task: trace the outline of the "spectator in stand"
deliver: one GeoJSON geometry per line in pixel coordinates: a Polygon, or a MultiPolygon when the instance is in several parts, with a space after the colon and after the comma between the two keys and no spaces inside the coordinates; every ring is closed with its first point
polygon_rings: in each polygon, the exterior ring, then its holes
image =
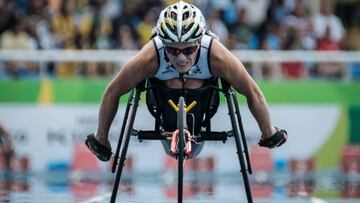
{"type": "MultiPolygon", "coordinates": [[[[51,28],[53,31],[54,39],[56,48],[67,49],[75,49],[75,37],[77,30],[75,26],[74,11],[75,5],[73,0],[63,0],[60,6],[60,10],[56,11],[54,15],[52,16],[51,21],[51,28]]],[[[67,62],[69,63],[58,63],[56,66],[56,74],[60,77],[72,77],[76,75],[77,71],[76,64],[67,62]]]]}
{"type": "MultiPolygon", "coordinates": [[[[283,50],[314,50],[316,42],[313,34],[312,29],[309,13],[307,8],[303,0],[296,0],[294,5],[294,9],[289,16],[286,17],[283,21],[284,28],[286,35],[285,40],[283,44],[283,50]]],[[[286,62],[282,63],[282,74],[284,78],[289,79],[302,79],[308,75],[308,70],[307,66],[311,67],[312,63],[305,63],[301,61],[295,62],[286,62]]]]}
{"type": "Polygon", "coordinates": [[[139,25],[137,28],[137,32],[139,36],[139,42],[141,46],[148,42],[152,35],[152,30],[156,23],[158,13],[157,15],[157,13],[155,9],[152,9],[145,13],[144,19],[139,25]]]}
{"type": "MultiPolygon", "coordinates": [[[[137,49],[149,38],[154,22],[153,14],[158,14],[158,10],[161,6],[173,4],[177,0],[154,0],[150,1],[130,0],[25,0],[18,1],[5,0],[0,0],[0,48],[9,47],[8,42],[14,47],[26,44],[26,49],[137,49]],[[19,30],[15,41],[14,27],[19,30]]],[[[306,5],[315,4],[310,0],[226,0],[222,1],[214,0],[189,0],[193,3],[201,7],[208,21],[210,30],[219,36],[221,41],[230,49],[301,50],[359,50],[360,44],[360,2],[356,0],[337,1],[333,0],[320,0],[320,13],[316,15],[316,10],[314,6],[307,8],[306,5]],[[314,8],[315,16],[310,20],[309,9],[314,8]],[[336,10],[341,19],[334,14],[336,4],[336,10]],[[347,28],[346,33],[343,24],[347,28]]],[[[76,63],[50,63],[47,68],[49,73],[61,77],[73,77],[80,73],[87,77],[93,77],[101,75],[113,75],[113,66],[76,63]]],[[[39,76],[37,63],[0,62],[0,78],[31,78],[39,76]]],[[[318,64],[317,71],[327,78],[343,78],[344,67],[329,71],[333,68],[326,68],[329,64],[318,64]]],[[[264,69],[265,78],[272,78],[278,66],[273,64],[264,69]]],[[[295,70],[298,65],[290,64],[291,69],[286,70],[285,77],[294,78],[287,73],[293,72],[298,77],[303,77],[300,70],[295,70]]],[[[349,69],[359,76],[358,64],[349,64],[349,69]]],[[[256,65],[252,64],[255,75],[260,72],[256,65]]],[[[308,69],[312,64],[304,63],[304,68],[308,69]]]]}
{"type": "MultiPolygon", "coordinates": [[[[18,12],[12,20],[10,29],[5,31],[0,37],[0,49],[31,49],[33,42],[32,37],[26,32],[27,20],[23,13],[18,12]]],[[[6,61],[5,64],[5,71],[1,77],[2,78],[27,78],[35,74],[32,70],[27,68],[27,63],[20,62],[16,61],[6,61]]]]}
{"type": "Polygon", "coordinates": [[[249,49],[250,47],[251,40],[253,39],[253,33],[250,27],[247,23],[246,18],[247,13],[246,15],[247,10],[244,8],[240,8],[238,19],[235,25],[230,28],[230,33],[229,40],[232,39],[234,40],[230,41],[229,41],[227,46],[231,49],[249,49]]]}
{"type": "MultiPolygon", "coordinates": [[[[331,63],[323,62],[318,64],[319,72],[320,76],[325,78],[328,79],[339,79],[345,77],[345,69],[344,64],[336,63],[331,63]]],[[[331,31],[330,27],[327,27],[325,31],[325,35],[318,39],[317,48],[318,50],[327,51],[335,51],[339,50],[339,45],[331,36],[331,31]]]]}
{"type": "Polygon", "coordinates": [[[341,42],[343,39],[345,35],[345,30],[341,21],[338,17],[334,15],[334,5],[332,0],[321,0],[320,10],[320,14],[319,15],[315,15],[313,19],[313,26],[315,34],[317,38],[318,39],[322,38],[326,35],[329,35],[330,39],[334,42],[338,44],[337,46],[340,46],[341,42]]]}
{"type": "Polygon", "coordinates": [[[15,17],[16,10],[15,3],[13,0],[3,0],[5,1],[0,1],[0,12],[1,16],[0,21],[0,35],[7,30],[9,30],[12,26],[13,28],[13,24],[15,17]]]}
{"type": "Polygon", "coordinates": [[[224,23],[225,23],[228,28],[230,28],[236,24],[238,20],[239,17],[238,16],[239,11],[237,7],[233,4],[235,4],[235,1],[233,0],[233,1],[227,4],[222,10],[222,19],[224,23]]]}
{"type": "Polygon", "coordinates": [[[333,39],[331,36],[331,30],[329,26],[325,28],[325,34],[318,39],[317,42],[317,50],[332,51],[336,51],[340,49],[339,43],[334,40],[333,39]]]}
{"type": "Polygon", "coordinates": [[[10,21],[11,25],[8,30],[5,31],[1,36],[0,40],[1,48],[4,49],[26,49],[30,48],[31,42],[31,37],[26,31],[25,27],[27,22],[26,21],[26,17],[23,13],[17,12],[14,18],[10,21]]]}
{"type": "Polygon", "coordinates": [[[219,38],[220,42],[227,44],[227,41],[229,33],[227,28],[225,24],[221,19],[221,15],[220,10],[211,10],[209,14],[209,16],[207,20],[207,26],[209,30],[216,34],[219,38]]]}
{"type": "Polygon", "coordinates": [[[114,0],[102,0],[100,1],[101,7],[101,16],[105,17],[104,18],[109,20],[113,18],[120,12],[120,8],[119,3],[122,1],[114,0]]]}
{"type": "Polygon", "coordinates": [[[60,10],[56,11],[56,13],[52,16],[51,21],[51,27],[54,35],[55,43],[57,48],[65,48],[63,49],[74,47],[75,24],[75,20],[73,15],[75,7],[73,0],[63,0],[61,3],[60,10]]]}
{"type": "MultiPolygon", "coordinates": [[[[307,76],[308,71],[305,67],[305,66],[304,62],[300,61],[296,61],[298,62],[284,62],[281,64],[282,74],[285,79],[302,79],[307,76]]],[[[288,28],[287,37],[284,46],[284,50],[290,50],[288,51],[294,50],[298,50],[302,49],[302,46],[301,39],[302,41],[301,34],[296,27],[293,26],[288,28]]]]}
{"type": "MultiPolygon", "coordinates": [[[[345,35],[345,30],[341,21],[338,17],[334,15],[334,5],[333,1],[329,0],[322,0],[320,7],[320,15],[314,16],[313,22],[313,26],[317,39],[317,50],[332,51],[340,50],[342,41],[345,35]]],[[[344,64],[323,62],[318,64],[318,68],[319,76],[328,79],[339,79],[345,77],[345,68],[344,64]]]]}
{"type": "Polygon", "coordinates": [[[131,28],[126,24],[123,24],[122,26],[121,24],[117,31],[116,46],[118,46],[114,48],[120,49],[137,50],[139,46],[137,41],[132,34],[131,28]]]}
{"type": "Polygon", "coordinates": [[[275,22],[270,22],[266,24],[266,30],[264,34],[264,38],[262,39],[261,40],[261,49],[266,50],[281,50],[283,45],[284,37],[283,32],[284,34],[283,25],[275,22]]]}
{"type": "MultiPolygon", "coordinates": [[[[32,9],[29,10],[29,13],[31,13],[32,22],[35,23],[34,27],[35,31],[34,32],[37,43],[38,49],[51,49],[55,48],[55,43],[52,31],[50,25],[50,15],[49,2],[42,0],[36,1],[38,0],[32,0],[32,9]]],[[[53,77],[55,76],[55,63],[53,62],[49,62],[44,64],[47,75],[53,77]]]]}
{"type": "Polygon", "coordinates": [[[313,32],[311,21],[308,8],[306,6],[303,0],[296,0],[295,3],[293,12],[288,16],[284,19],[283,23],[285,27],[285,32],[289,34],[288,30],[291,29],[295,29],[299,36],[298,35],[300,42],[300,46],[296,49],[312,50],[315,48],[316,44],[316,40],[314,35],[313,32]]]}
{"type": "MultiPolygon", "coordinates": [[[[270,50],[277,50],[281,49],[281,36],[278,34],[282,32],[279,30],[283,28],[275,23],[271,23],[273,24],[267,24],[266,31],[264,35],[260,40],[260,49],[263,50],[269,51],[270,50]]],[[[277,62],[273,62],[265,61],[262,63],[260,63],[259,67],[261,67],[262,78],[267,80],[274,79],[280,79],[281,77],[281,67],[279,63],[277,62]]],[[[258,65],[254,65],[255,68],[258,65]]]]}
{"type": "Polygon", "coordinates": [[[246,14],[245,19],[246,23],[254,30],[257,30],[262,23],[265,22],[267,16],[266,15],[271,2],[271,0],[236,0],[235,3],[239,11],[242,8],[246,10],[246,14]]]}
{"type": "Polygon", "coordinates": [[[110,19],[102,15],[105,4],[98,1],[94,1],[84,9],[81,15],[80,20],[78,20],[79,28],[80,33],[84,43],[83,48],[88,49],[110,49],[111,47],[109,38],[111,31],[111,24],[110,19]]]}
{"type": "MultiPolygon", "coordinates": [[[[127,42],[121,42],[122,35],[121,30],[124,29],[126,33],[128,31],[125,29],[130,29],[131,40],[132,41],[128,43],[133,45],[127,45],[124,47],[128,47],[128,49],[134,49],[138,48],[138,38],[136,30],[136,28],[141,21],[141,17],[138,14],[139,5],[140,5],[139,1],[123,0],[122,3],[122,9],[117,16],[112,19],[112,34],[111,36],[113,40],[112,48],[117,48],[117,49],[123,46],[124,46],[118,43],[127,44],[127,42]],[[122,27],[125,26],[125,28],[122,27]]],[[[128,33],[123,34],[127,36],[128,33]]]]}
{"type": "Polygon", "coordinates": [[[357,12],[353,14],[352,20],[348,26],[346,30],[346,35],[343,48],[346,50],[360,50],[360,0],[357,7],[357,12]]]}

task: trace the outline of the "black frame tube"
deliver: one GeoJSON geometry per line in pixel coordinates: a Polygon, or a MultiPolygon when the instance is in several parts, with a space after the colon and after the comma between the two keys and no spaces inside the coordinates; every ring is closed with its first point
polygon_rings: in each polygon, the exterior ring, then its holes
{"type": "Polygon", "coordinates": [[[123,147],[122,148],[121,153],[118,170],[117,171],[113,188],[111,196],[110,203],[115,203],[117,194],[122,172],[126,158],[127,149],[128,147],[132,131],[135,118],[139,101],[140,99],[140,95],[143,89],[137,88],[136,87],[136,91],[135,95],[132,100],[133,102],[131,106],[130,107],[129,112],[130,116],[126,121],[127,124],[124,131],[125,131],[126,135],[123,147]]]}
{"type": "Polygon", "coordinates": [[[228,109],[234,134],[235,142],[237,150],[238,157],[241,169],[240,171],[242,174],[248,203],[252,203],[253,201],[251,191],[251,189],[248,176],[245,162],[244,158],[243,151],[240,139],[240,132],[239,125],[236,118],[235,117],[236,115],[234,109],[234,104],[231,95],[235,93],[234,92],[226,81],[222,80],[221,79],[222,84],[223,92],[226,98],[227,103],[228,105],[228,109]]]}
{"type": "Polygon", "coordinates": [[[117,163],[119,156],[120,149],[122,142],[125,128],[127,119],[128,119],[129,110],[132,104],[131,100],[133,99],[134,91],[135,90],[132,90],[129,96],[127,105],[124,116],[121,131],[119,137],[119,138],[116,151],[114,158],[111,172],[114,173],[116,170],[117,163]]]}
{"type": "Polygon", "coordinates": [[[252,169],[250,161],[246,139],[244,130],[241,117],[240,110],[238,103],[237,96],[235,92],[234,92],[233,96],[233,100],[235,105],[235,112],[237,116],[238,124],[239,124],[240,132],[241,137],[245,155],[247,164],[247,169],[250,175],[251,173],[252,175],[252,169]]]}

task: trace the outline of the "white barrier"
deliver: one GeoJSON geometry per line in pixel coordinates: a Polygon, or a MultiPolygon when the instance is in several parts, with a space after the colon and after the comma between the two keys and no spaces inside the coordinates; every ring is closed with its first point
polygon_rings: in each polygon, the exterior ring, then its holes
{"type": "MultiPolygon", "coordinates": [[[[46,69],[46,62],[100,62],[115,63],[118,70],[121,69],[122,65],[137,53],[139,50],[65,50],[59,49],[55,50],[12,50],[0,49],[0,62],[7,61],[17,61],[22,62],[29,61],[38,62],[40,67],[40,76],[47,76],[46,69]]],[[[240,61],[245,62],[252,63],[253,77],[257,79],[263,79],[262,63],[267,63],[274,67],[273,72],[273,79],[279,79],[283,78],[281,71],[276,63],[285,62],[335,62],[347,64],[352,63],[360,63],[360,51],[274,51],[252,50],[232,50],[233,53],[240,61]]],[[[346,68],[344,67],[345,79],[349,80],[349,79],[353,78],[351,68],[346,68]]]]}
{"type": "MultiPolygon", "coordinates": [[[[47,62],[51,61],[56,62],[60,61],[75,62],[124,62],[128,60],[137,53],[138,50],[12,50],[0,49],[0,61],[12,60],[19,61],[30,61],[47,62]]],[[[233,50],[233,54],[242,61],[249,62],[292,62],[296,61],[313,62],[360,62],[360,51],[265,51],[243,50],[233,50]]]]}

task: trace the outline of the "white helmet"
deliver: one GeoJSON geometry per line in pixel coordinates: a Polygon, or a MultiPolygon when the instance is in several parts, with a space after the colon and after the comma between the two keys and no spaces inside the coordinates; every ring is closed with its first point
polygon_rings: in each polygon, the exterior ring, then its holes
{"type": "Polygon", "coordinates": [[[156,32],[162,41],[166,43],[192,42],[197,40],[201,38],[205,34],[206,28],[206,23],[201,11],[194,5],[180,1],[176,3],[169,6],[162,10],[159,16],[156,27],[156,32]]]}

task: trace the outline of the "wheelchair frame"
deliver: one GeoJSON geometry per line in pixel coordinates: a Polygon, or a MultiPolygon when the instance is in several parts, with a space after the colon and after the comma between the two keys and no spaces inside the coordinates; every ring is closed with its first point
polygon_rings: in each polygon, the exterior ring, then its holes
{"type": "MultiPolygon", "coordinates": [[[[247,145],[238,103],[236,93],[226,80],[221,79],[221,89],[217,86],[210,86],[215,91],[222,92],[226,99],[231,122],[232,130],[227,132],[211,132],[210,127],[210,121],[207,123],[206,132],[200,132],[200,137],[197,141],[204,141],[208,140],[225,142],[228,137],[234,137],[238,158],[240,165],[240,171],[242,175],[247,199],[249,203],[253,202],[248,175],[252,173],[247,145]]],[[[137,136],[139,140],[164,140],[168,138],[166,135],[162,135],[155,128],[155,131],[138,131],[133,129],[134,120],[136,116],[137,108],[139,104],[141,93],[154,87],[148,87],[147,80],[144,80],[135,88],[130,93],[120,134],[114,158],[112,169],[112,173],[116,173],[115,179],[111,196],[110,202],[113,203],[115,202],[118,189],[129,143],[131,136],[137,136]],[[119,165],[118,168],[115,166],[119,165]]],[[[177,114],[177,126],[180,131],[179,135],[180,139],[185,136],[183,130],[186,126],[186,112],[184,112],[184,99],[182,95],[179,100],[179,110],[177,114]]],[[[183,183],[183,164],[184,156],[178,156],[178,202],[181,203],[183,199],[182,191],[183,183]]],[[[179,155],[184,155],[183,151],[183,147],[179,147],[179,155]]],[[[179,141],[180,146],[184,146],[184,142],[179,141]]]]}

